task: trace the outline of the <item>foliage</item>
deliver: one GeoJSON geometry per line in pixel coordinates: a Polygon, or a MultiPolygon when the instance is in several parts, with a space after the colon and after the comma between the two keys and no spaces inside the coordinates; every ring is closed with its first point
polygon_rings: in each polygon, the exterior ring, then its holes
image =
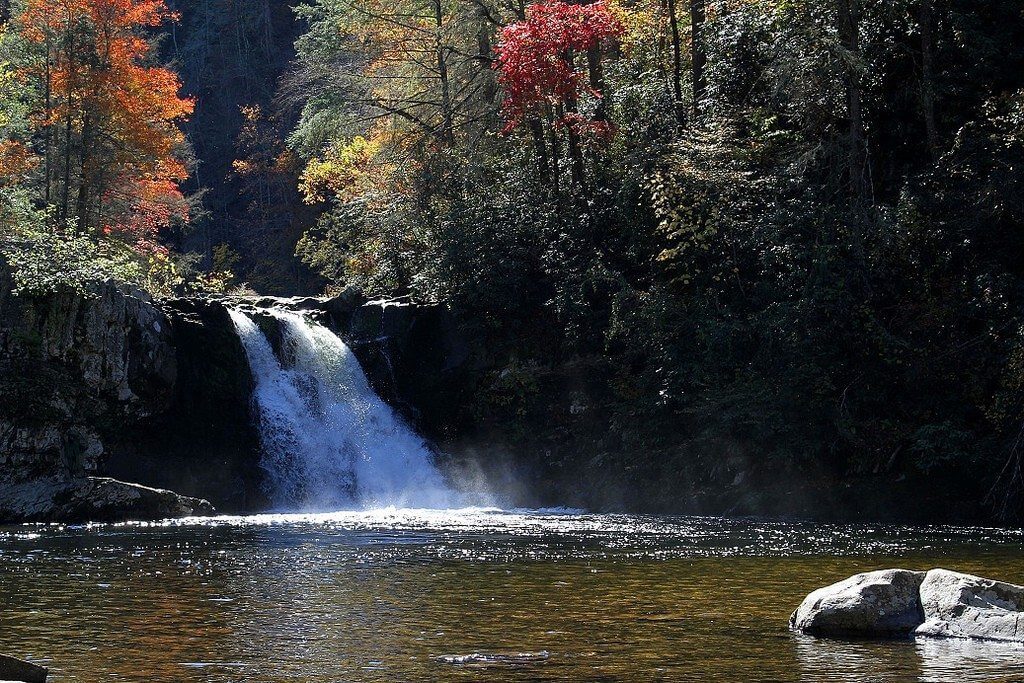
{"type": "Polygon", "coordinates": [[[89,285],[112,277],[126,282],[140,282],[143,277],[142,268],[134,254],[125,247],[114,242],[99,245],[87,232],[78,230],[76,225],[64,226],[47,218],[44,211],[34,209],[25,190],[7,188],[0,191],[0,257],[12,270],[16,293],[39,294],[61,290],[70,290],[85,294],[89,294],[89,285]]]}
{"type": "Polygon", "coordinates": [[[595,134],[605,131],[607,124],[597,121],[588,121],[567,110],[586,93],[599,99],[602,95],[589,84],[587,74],[575,68],[576,55],[600,48],[603,42],[617,38],[624,33],[624,27],[617,17],[601,2],[590,4],[570,4],[558,1],[529,5],[526,20],[508,25],[502,29],[496,51],[495,68],[499,71],[498,80],[504,91],[503,109],[508,122],[504,131],[508,132],[531,118],[541,118],[550,107],[561,113],[556,121],[559,125],[576,127],[578,132],[588,131],[595,134]]]}
{"type": "Polygon", "coordinates": [[[20,0],[13,4],[10,24],[0,31],[0,82],[4,87],[0,102],[0,184],[10,187],[5,204],[5,251],[21,289],[40,291],[62,287],[87,289],[90,282],[110,278],[127,281],[161,294],[186,286],[195,273],[194,260],[174,256],[163,242],[166,230],[188,223],[192,206],[179,187],[187,175],[188,148],[179,124],[193,111],[193,101],[179,95],[181,84],[174,70],[154,64],[153,31],[176,17],[161,0],[20,0]]]}
{"type": "MultiPolygon", "coordinates": [[[[587,405],[600,405],[605,428],[586,420],[516,439],[519,448],[545,454],[572,434],[569,452],[536,456],[542,472],[599,467],[669,500],[684,482],[697,496],[726,490],[745,473],[769,482],[828,487],[838,480],[890,492],[905,486],[956,492],[963,509],[1019,517],[1023,476],[1020,444],[1022,249],[1021,54],[1013,48],[1024,35],[1021,5],[1005,0],[992,3],[845,0],[829,3],[708,1],[704,15],[667,3],[539,4],[518,8],[484,4],[500,98],[483,88],[459,110],[492,112],[483,134],[435,138],[436,125],[415,130],[403,113],[379,109],[361,126],[340,79],[310,95],[292,143],[307,162],[304,192],[325,207],[318,224],[303,240],[298,254],[330,280],[445,302],[484,339],[480,353],[494,364],[468,413],[497,431],[505,416],[556,400],[537,387],[508,406],[483,398],[507,396],[503,377],[557,377],[582,362],[601,369],[587,385],[587,405]],[[615,135],[588,136],[597,124],[615,135]]],[[[307,11],[314,20],[300,42],[300,61],[361,68],[380,55],[372,47],[393,27],[393,15],[362,14],[363,33],[337,30],[340,8],[317,1],[307,11]]],[[[435,72],[404,71],[389,92],[437,94],[435,72]]],[[[480,25],[451,23],[443,44],[464,46],[480,25]]],[[[443,112],[431,96],[432,121],[443,112]]],[[[447,16],[467,16],[453,4],[447,16]]]]}

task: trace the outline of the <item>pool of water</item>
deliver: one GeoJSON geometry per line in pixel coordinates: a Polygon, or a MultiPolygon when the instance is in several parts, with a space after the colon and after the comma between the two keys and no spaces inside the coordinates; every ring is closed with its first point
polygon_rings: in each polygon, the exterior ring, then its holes
{"type": "Polygon", "coordinates": [[[0,528],[0,650],[49,665],[52,681],[245,682],[254,683],[369,681],[1024,681],[1024,647],[959,641],[851,642],[810,639],[788,631],[788,616],[808,591],[857,572],[893,566],[921,569],[942,566],[1024,584],[1024,531],[974,528],[828,525],[706,518],[596,515],[567,511],[503,512],[494,510],[436,511],[385,510],[308,515],[272,515],[85,527],[29,526],[0,528]]]}

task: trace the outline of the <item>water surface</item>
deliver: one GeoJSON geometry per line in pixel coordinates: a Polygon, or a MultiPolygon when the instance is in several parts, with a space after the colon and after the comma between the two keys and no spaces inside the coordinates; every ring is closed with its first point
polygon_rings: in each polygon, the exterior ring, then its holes
{"type": "Polygon", "coordinates": [[[90,527],[28,526],[0,530],[0,649],[50,665],[52,681],[247,682],[255,683],[367,681],[1024,681],[1024,649],[1014,646],[952,641],[878,643],[816,640],[788,632],[787,617],[808,591],[860,571],[892,566],[922,569],[943,566],[1024,584],[1024,532],[946,527],[843,526],[703,518],[594,515],[557,511],[521,513],[480,510],[453,512],[386,510],[315,515],[281,515],[90,527]]]}

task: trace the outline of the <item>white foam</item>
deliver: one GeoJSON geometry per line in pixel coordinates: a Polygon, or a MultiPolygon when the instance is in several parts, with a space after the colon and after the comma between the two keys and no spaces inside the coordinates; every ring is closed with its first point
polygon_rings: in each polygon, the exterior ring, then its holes
{"type": "Polygon", "coordinates": [[[253,320],[243,312],[232,310],[230,314],[246,352],[255,384],[254,396],[263,453],[261,464],[266,473],[272,502],[278,509],[303,511],[377,508],[385,506],[446,509],[459,506],[462,498],[450,488],[433,462],[433,455],[427,445],[373,392],[353,352],[333,332],[296,313],[278,310],[264,311],[276,319],[282,335],[282,361],[253,320]]]}

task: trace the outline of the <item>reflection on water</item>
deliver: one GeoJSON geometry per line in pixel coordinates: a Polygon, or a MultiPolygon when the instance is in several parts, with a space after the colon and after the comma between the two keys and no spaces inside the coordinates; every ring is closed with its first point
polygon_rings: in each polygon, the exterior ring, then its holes
{"type": "Polygon", "coordinates": [[[914,644],[922,663],[921,680],[936,683],[948,681],[993,681],[992,672],[1002,672],[1003,676],[995,679],[1006,681],[1024,681],[1024,646],[1011,644],[951,639],[921,639],[914,644]]]}
{"type": "Polygon", "coordinates": [[[941,527],[841,526],[716,519],[589,515],[567,510],[538,512],[381,510],[320,515],[282,515],[79,528],[41,526],[0,529],[0,649],[50,664],[54,681],[163,681],[179,683],[480,680],[487,681],[1024,681],[1024,650],[1010,646],[938,641],[884,643],[813,640],[787,631],[788,614],[809,590],[861,571],[887,566],[949,567],[1024,583],[1023,532],[941,527]]]}

